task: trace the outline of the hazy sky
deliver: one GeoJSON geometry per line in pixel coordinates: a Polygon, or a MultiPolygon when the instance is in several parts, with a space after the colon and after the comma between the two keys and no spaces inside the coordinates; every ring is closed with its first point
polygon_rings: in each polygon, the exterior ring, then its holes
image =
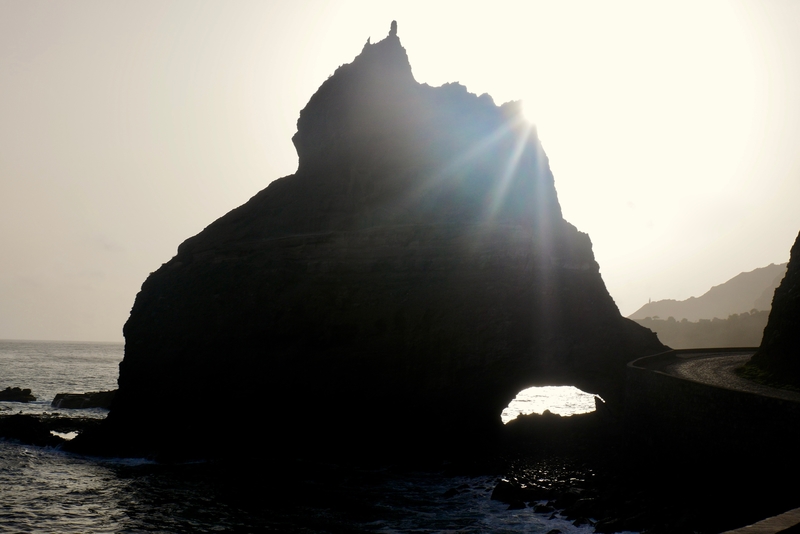
{"type": "Polygon", "coordinates": [[[297,157],[291,141],[298,115],[318,86],[340,65],[352,61],[367,39],[382,40],[394,18],[417,80],[432,85],[458,81],[477,94],[488,92],[497,103],[521,98],[549,156],[565,218],[590,236],[607,288],[625,316],[651,299],[694,297],[741,272],[787,260],[800,223],[800,1],[583,2],[458,2],[168,1],[71,1],[0,0],[0,339],[122,340],[121,330],[144,278],[174,255],[179,244],[277,179],[296,171],[297,157]]]}

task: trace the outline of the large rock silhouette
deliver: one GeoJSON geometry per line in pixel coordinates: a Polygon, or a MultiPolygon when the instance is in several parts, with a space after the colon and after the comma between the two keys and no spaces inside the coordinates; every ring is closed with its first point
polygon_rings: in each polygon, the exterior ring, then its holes
{"type": "Polygon", "coordinates": [[[496,106],[488,95],[476,96],[457,83],[435,88],[416,82],[394,27],[387,39],[366,46],[351,64],[343,65],[323,84],[301,112],[294,141],[300,160],[296,174],[281,178],[180,246],[176,256],[145,280],[124,330],[126,343],[117,396],[101,433],[76,439],[76,446],[125,454],[167,453],[216,455],[258,444],[299,448],[410,453],[444,446],[465,447],[498,430],[501,411],[520,389],[537,384],[573,384],[613,401],[621,398],[625,361],[663,348],[653,333],[620,316],[601,279],[588,236],[563,220],[548,162],[533,128],[522,119],[517,103],[496,106]]]}

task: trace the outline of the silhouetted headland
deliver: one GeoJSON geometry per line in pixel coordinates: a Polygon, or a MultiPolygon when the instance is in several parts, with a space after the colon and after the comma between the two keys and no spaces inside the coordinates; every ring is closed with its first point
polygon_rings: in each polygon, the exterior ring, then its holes
{"type": "Polygon", "coordinates": [[[145,280],[124,329],[126,344],[117,393],[104,425],[73,440],[73,449],[111,454],[173,456],[223,456],[249,450],[260,455],[266,447],[331,454],[372,453],[400,458],[426,452],[470,450],[498,435],[501,411],[520,390],[533,385],[573,385],[603,396],[612,408],[622,402],[626,361],[664,349],[652,332],[622,317],[602,281],[589,238],[563,219],[548,161],[533,127],[524,121],[517,102],[497,106],[489,95],[475,96],[456,82],[435,88],[416,82],[394,23],[390,34],[335,71],[301,111],[293,141],[300,159],[297,173],[278,180],[180,246],[176,255],[145,280]],[[223,402],[205,403],[208,398],[236,398],[240,410],[227,411],[223,402]]]}

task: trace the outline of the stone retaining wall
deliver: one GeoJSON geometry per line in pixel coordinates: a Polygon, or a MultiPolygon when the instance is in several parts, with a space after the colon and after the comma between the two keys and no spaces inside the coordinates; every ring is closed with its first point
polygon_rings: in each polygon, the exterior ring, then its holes
{"type": "Polygon", "coordinates": [[[628,364],[626,382],[626,423],[631,435],[640,440],[641,445],[698,458],[730,458],[731,454],[754,456],[759,459],[782,463],[797,456],[800,433],[800,403],[698,383],[669,375],[661,370],[676,360],[676,354],[687,351],[672,352],[641,358],[628,364]]]}

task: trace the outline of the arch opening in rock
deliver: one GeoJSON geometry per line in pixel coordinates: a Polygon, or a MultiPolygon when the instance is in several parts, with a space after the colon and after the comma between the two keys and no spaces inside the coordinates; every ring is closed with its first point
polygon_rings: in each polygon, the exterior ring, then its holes
{"type": "Polygon", "coordinates": [[[519,392],[516,396],[501,413],[501,419],[504,425],[522,415],[534,413],[542,414],[546,410],[558,415],[567,416],[588,413],[595,411],[595,394],[585,392],[573,386],[541,386],[527,388],[519,392]]]}

